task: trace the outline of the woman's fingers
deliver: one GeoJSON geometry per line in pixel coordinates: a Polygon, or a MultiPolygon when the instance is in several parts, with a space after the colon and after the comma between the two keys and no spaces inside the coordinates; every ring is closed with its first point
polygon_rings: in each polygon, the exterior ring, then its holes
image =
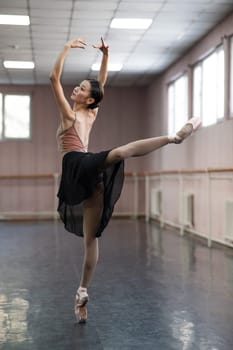
{"type": "Polygon", "coordinates": [[[101,38],[101,44],[99,45],[92,45],[92,47],[98,49],[103,50],[104,49],[108,49],[108,44],[107,46],[102,36],[101,38]]]}
{"type": "Polygon", "coordinates": [[[76,39],[72,39],[70,42],[70,47],[73,48],[85,48],[86,44],[87,45],[84,39],[85,38],[74,38],[76,39]]]}

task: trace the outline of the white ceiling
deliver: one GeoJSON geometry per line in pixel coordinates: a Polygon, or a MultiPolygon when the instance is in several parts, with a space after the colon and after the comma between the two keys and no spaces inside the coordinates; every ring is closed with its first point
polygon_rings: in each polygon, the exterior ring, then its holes
{"type": "Polygon", "coordinates": [[[110,72],[108,81],[109,85],[138,85],[147,84],[153,75],[157,74],[165,69],[228,14],[233,10],[233,0],[95,0],[0,0],[0,14],[30,15],[30,26],[14,26],[0,25],[0,84],[48,84],[49,73],[59,51],[68,39],[84,35],[90,45],[84,50],[71,49],[65,63],[63,79],[64,83],[75,83],[88,77],[95,77],[97,73],[91,71],[91,65],[99,60],[101,56],[99,52],[91,47],[91,44],[97,44],[102,34],[110,47],[110,63],[123,63],[123,69],[119,72],[110,72]],[[110,29],[110,23],[113,17],[134,18],[153,18],[153,22],[148,30],[132,30],[110,29]],[[2,62],[6,60],[32,60],[36,63],[34,71],[24,71],[5,69],[2,62]]]}

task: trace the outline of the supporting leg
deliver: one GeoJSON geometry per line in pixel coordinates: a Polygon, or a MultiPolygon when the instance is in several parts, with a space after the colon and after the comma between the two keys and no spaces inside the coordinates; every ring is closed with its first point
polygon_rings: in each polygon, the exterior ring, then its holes
{"type": "Polygon", "coordinates": [[[92,196],[85,201],[83,212],[84,223],[84,258],[83,269],[81,279],[80,286],[87,288],[98,261],[98,240],[96,237],[96,233],[101,219],[103,208],[103,185],[101,182],[98,187],[92,196]]]}
{"type": "Polygon", "coordinates": [[[93,195],[85,201],[84,206],[83,212],[84,238],[84,258],[81,277],[80,286],[77,291],[75,302],[75,312],[78,322],[85,322],[87,318],[87,313],[86,304],[88,300],[87,287],[88,287],[96,267],[98,260],[99,253],[98,244],[98,239],[96,238],[96,234],[98,227],[99,223],[101,219],[103,207],[103,185],[101,182],[93,195]]]}

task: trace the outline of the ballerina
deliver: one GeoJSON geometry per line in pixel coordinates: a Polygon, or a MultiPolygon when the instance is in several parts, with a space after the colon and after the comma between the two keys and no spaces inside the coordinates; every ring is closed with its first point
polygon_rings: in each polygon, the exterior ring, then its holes
{"type": "Polygon", "coordinates": [[[69,50],[74,48],[85,49],[86,43],[82,37],[67,42],[61,51],[50,74],[50,79],[61,118],[59,127],[57,131],[57,141],[59,149],[63,153],[62,166],[62,173],[58,196],[59,200],[58,211],[67,231],[68,231],[84,238],[84,258],[80,283],[75,296],[75,312],[78,322],[87,322],[87,310],[86,305],[89,299],[87,290],[96,267],[99,255],[98,240],[109,221],[113,212],[115,203],[120,197],[124,180],[124,160],[130,157],[143,156],[171,143],[178,144],[182,142],[200,126],[200,118],[192,118],[175,134],[139,140],[112,149],[94,153],[88,151],[89,136],[98,113],[99,105],[104,95],[104,88],[107,78],[107,72],[109,48],[101,37],[101,45],[92,46],[102,52],[102,60],[97,79],[86,79],[74,88],[71,97],[73,104],[72,108],[65,97],[61,81],[61,76],[65,58],[69,50]]]}

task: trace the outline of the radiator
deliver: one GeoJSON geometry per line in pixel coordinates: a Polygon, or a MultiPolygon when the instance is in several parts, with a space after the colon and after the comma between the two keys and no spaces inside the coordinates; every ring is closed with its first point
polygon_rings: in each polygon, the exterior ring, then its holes
{"type": "Polygon", "coordinates": [[[193,227],[194,225],[194,196],[192,193],[184,192],[181,197],[180,210],[180,223],[185,226],[189,227],[193,227]]]}
{"type": "Polygon", "coordinates": [[[153,189],[151,190],[150,201],[150,212],[151,216],[160,216],[162,211],[162,194],[161,190],[157,189],[153,189]]]}
{"type": "Polygon", "coordinates": [[[229,200],[231,199],[227,200],[226,199],[225,206],[225,216],[224,220],[225,232],[225,239],[232,241],[233,241],[233,200],[229,200]]]}

